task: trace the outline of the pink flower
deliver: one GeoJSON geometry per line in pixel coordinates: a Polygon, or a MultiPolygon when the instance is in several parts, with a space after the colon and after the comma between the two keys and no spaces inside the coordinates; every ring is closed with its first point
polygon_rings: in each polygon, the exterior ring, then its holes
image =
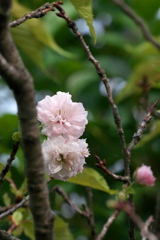
{"type": "Polygon", "coordinates": [[[150,166],[143,165],[140,167],[134,172],[135,182],[142,185],[147,186],[153,186],[156,179],[153,174],[152,170],[151,170],[150,166]]]}
{"type": "Polygon", "coordinates": [[[76,139],[76,138],[72,136],[68,136],[67,138],[61,137],[63,136],[59,136],[52,139],[45,140],[42,145],[42,150],[44,157],[45,165],[47,174],[56,179],[58,179],[65,180],[74,176],[83,170],[83,166],[85,163],[85,157],[89,157],[89,152],[87,148],[88,146],[85,139],[76,139]]]}
{"type": "Polygon", "coordinates": [[[38,102],[37,110],[38,114],[38,120],[44,124],[43,130],[42,131],[46,136],[51,137],[57,136],[60,135],[66,136],[70,135],[74,136],[78,138],[83,134],[85,127],[85,126],[88,122],[86,117],[88,113],[85,110],[82,104],[83,103],[72,102],[70,93],[57,92],[57,94],[51,97],[47,96],[42,100],[38,102]]]}

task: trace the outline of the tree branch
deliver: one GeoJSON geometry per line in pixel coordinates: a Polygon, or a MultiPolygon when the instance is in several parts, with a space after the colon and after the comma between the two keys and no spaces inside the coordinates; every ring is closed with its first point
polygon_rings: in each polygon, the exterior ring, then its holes
{"type": "Polygon", "coordinates": [[[88,214],[80,209],[79,208],[75,203],[73,203],[67,195],[60,186],[56,185],[57,186],[54,186],[50,192],[51,193],[55,192],[55,191],[62,196],[67,203],[72,207],[81,215],[85,217],[89,216],[88,215],[88,214]]]}
{"type": "Polygon", "coordinates": [[[31,12],[26,14],[22,17],[18,19],[13,21],[14,22],[9,23],[8,26],[9,28],[18,26],[19,25],[26,21],[26,20],[34,18],[40,18],[44,16],[50,11],[54,11],[53,6],[53,2],[52,4],[46,3],[34,11],[31,12]]]}
{"type": "Polygon", "coordinates": [[[3,240],[20,240],[20,239],[12,236],[12,235],[8,233],[4,230],[1,230],[0,228],[0,239],[3,240]]]}
{"type": "Polygon", "coordinates": [[[152,114],[154,113],[157,106],[160,101],[160,100],[159,100],[155,102],[151,107],[147,109],[147,113],[146,115],[139,126],[137,132],[134,134],[133,139],[129,145],[128,148],[128,152],[131,152],[136,144],[139,142],[142,137],[142,135],[144,131],[144,130],[146,127],[150,122],[152,118],[152,114]]]}
{"type": "Polygon", "coordinates": [[[159,240],[160,238],[160,192],[158,192],[157,197],[156,205],[155,210],[155,219],[154,228],[154,232],[158,237],[159,240]]]}
{"type": "MultiPolygon", "coordinates": [[[[55,192],[55,191],[62,196],[67,203],[72,207],[81,215],[86,218],[91,228],[92,239],[95,239],[96,240],[96,236],[94,220],[93,213],[92,209],[87,207],[86,205],[83,206],[85,211],[83,211],[74,203],[73,203],[67,195],[60,186],[56,185],[57,186],[54,186],[50,192],[51,193],[55,192]]],[[[90,195],[89,198],[91,197],[90,195]]],[[[91,199],[90,200],[91,202],[91,199]]]]}
{"type": "Polygon", "coordinates": [[[24,205],[29,199],[29,195],[27,196],[20,202],[13,207],[6,211],[1,214],[0,215],[0,219],[1,219],[9,215],[10,215],[18,209],[24,206],[24,205]]]}
{"type": "MultiPolygon", "coordinates": [[[[89,59],[93,64],[106,89],[108,96],[109,103],[110,103],[114,118],[115,124],[116,124],[120,140],[122,147],[123,154],[124,160],[124,162],[125,164],[128,154],[125,139],[123,128],[121,123],[121,119],[119,115],[117,107],[115,103],[112,95],[112,91],[109,84],[109,80],[106,75],[104,70],[101,67],[98,61],[95,59],[86,43],[85,42],[82,35],[78,30],[77,26],[76,25],[67,15],[63,8],[60,6],[61,2],[62,1],[59,1],[54,3],[54,7],[60,12],[55,14],[62,18],[66,21],[69,28],[71,28],[80,41],[83,48],[87,54],[89,59]]],[[[125,170],[125,174],[127,175],[127,173],[125,170]]]]}
{"type": "Polygon", "coordinates": [[[123,210],[127,213],[130,218],[135,224],[140,229],[141,233],[142,236],[149,240],[158,240],[157,236],[155,235],[146,228],[146,223],[143,222],[139,216],[134,213],[133,212],[132,206],[131,206],[129,202],[118,202],[117,207],[118,210],[123,210]]]}
{"type": "MultiPolygon", "coordinates": [[[[131,152],[136,144],[139,142],[142,137],[144,130],[151,120],[152,119],[152,115],[156,108],[159,102],[159,100],[155,102],[151,107],[147,109],[147,114],[144,119],[143,119],[141,124],[139,126],[137,131],[134,135],[132,140],[127,149],[129,154],[128,155],[127,164],[128,170],[129,175],[130,173],[130,160],[131,152]]],[[[131,217],[129,225],[130,223],[129,235],[131,240],[133,239],[134,240],[134,226],[135,224],[131,217]]],[[[134,195],[130,194],[130,204],[132,204],[132,209],[134,213],[134,207],[133,196],[134,195]]]]}
{"type": "Polygon", "coordinates": [[[24,66],[17,50],[14,44],[10,34],[8,30],[8,22],[11,3],[11,0],[0,0],[0,51],[1,55],[0,60],[0,73],[6,81],[11,89],[13,90],[18,107],[18,114],[22,133],[22,137],[23,147],[26,163],[26,172],[28,183],[28,187],[30,198],[29,204],[33,217],[34,221],[35,233],[37,240],[53,240],[53,215],[50,207],[48,195],[48,190],[45,179],[44,174],[44,167],[43,158],[41,152],[41,147],[40,143],[39,130],[37,120],[35,102],[34,97],[34,93],[33,80],[29,73],[24,66]],[[8,66],[10,68],[6,68],[4,72],[4,66],[8,66]]]}
{"type": "Polygon", "coordinates": [[[11,154],[7,161],[6,165],[5,166],[2,170],[2,172],[0,174],[0,189],[4,180],[4,178],[7,173],[8,172],[13,160],[15,159],[15,156],[18,150],[20,142],[18,141],[16,142],[14,142],[11,154]]]}
{"type": "Polygon", "coordinates": [[[114,221],[117,217],[119,214],[120,210],[114,210],[116,211],[112,214],[104,225],[100,233],[97,237],[96,240],[100,240],[103,239],[107,232],[109,228],[114,221]]]}
{"type": "Polygon", "coordinates": [[[87,189],[88,197],[89,206],[90,212],[89,223],[91,227],[91,235],[93,240],[96,240],[97,238],[97,236],[95,222],[93,208],[93,197],[92,188],[90,187],[85,188],[87,189]]]}
{"type": "MultiPolygon", "coordinates": [[[[144,224],[144,229],[143,230],[144,232],[148,231],[149,227],[150,227],[154,220],[153,221],[153,216],[150,216],[146,221],[144,224]]],[[[144,235],[143,237],[143,231],[141,234],[142,236],[142,240],[147,240],[147,237],[144,235]]]]}
{"type": "Polygon", "coordinates": [[[115,180],[121,181],[125,183],[129,183],[130,180],[128,176],[123,176],[117,175],[111,172],[106,166],[106,162],[105,158],[104,160],[101,160],[99,156],[95,155],[95,157],[97,161],[97,163],[95,165],[104,171],[107,175],[111,177],[115,180]]]}
{"type": "Polygon", "coordinates": [[[156,42],[147,28],[144,23],[142,19],[138,16],[137,15],[133,10],[133,9],[128,6],[123,0],[111,0],[120,7],[122,11],[132,19],[140,28],[140,29],[144,36],[146,40],[147,40],[151,43],[159,50],[160,50],[160,43],[156,42]]]}

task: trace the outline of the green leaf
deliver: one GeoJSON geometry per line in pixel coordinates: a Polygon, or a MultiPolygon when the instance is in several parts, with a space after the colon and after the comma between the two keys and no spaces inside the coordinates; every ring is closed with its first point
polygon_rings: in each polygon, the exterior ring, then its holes
{"type": "Polygon", "coordinates": [[[84,88],[85,88],[90,84],[98,80],[95,77],[95,72],[93,71],[86,71],[86,69],[84,70],[78,71],[69,76],[69,78],[67,80],[67,88],[70,93],[74,96],[76,96],[81,92],[82,92],[84,88]]]}
{"type": "Polygon", "coordinates": [[[18,120],[17,116],[9,114],[6,114],[1,117],[0,118],[0,126],[4,126],[2,127],[0,127],[0,140],[2,140],[0,146],[0,153],[10,153],[11,149],[9,147],[7,150],[7,146],[11,146],[9,145],[13,144],[12,136],[13,132],[17,129],[18,124],[18,120]]]}
{"type": "Polygon", "coordinates": [[[156,13],[159,8],[160,4],[159,0],[149,1],[151,0],[133,0],[135,1],[131,1],[131,3],[133,7],[136,11],[138,14],[139,15],[146,19],[150,20],[154,18],[156,13]]]}
{"type": "Polygon", "coordinates": [[[3,196],[3,201],[6,207],[7,205],[9,207],[11,204],[11,199],[8,194],[9,193],[5,193],[3,196]]]}
{"type": "Polygon", "coordinates": [[[54,224],[54,230],[55,236],[55,240],[74,240],[74,238],[72,234],[69,229],[68,223],[67,223],[60,218],[61,217],[56,217],[54,224]]]}
{"type": "Polygon", "coordinates": [[[26,178],[17,192],[16,191],[16,196],[22,196],[22,198],[27,191],[28,191],[27,186],[27,182],[26,178]]]}
{"type": "MultiPolygon", "coordinates": [[[[43,46],[46,46],[50,48],[59,54],[64,56],[67,57],[73,57],[73,55],[68,52],[67,52],[60,47],[55,41],[47,29],[43,22],[39,19],[29,19],[22,24],[15,28],[11,28],[11,31],[14,39],[16,43],[28,56],[32,61],[36,63],[39,67],[44,68],[43,63],[43,46]]],[[[13,2],[12,12],[12,16],[15,20],[21,17],[25,14],[31,12],[31,10],[25,7],[19,3],[14,1],[13,2]]]]}
{"type": "Polygon", "coordinates": [[[130,187],[127,187],[125,191],[126,191],[126,194],[135,194],[135,191],[133,187],[132,186],[128,186],[130,187]]]}
{"type": "Polygon", "coordinates": [[[16,225],[19,225],[21,222],[23,218],[23,212],[22,214],[21,210],[17,209],[19,210],[17,210],[12,214],[12,218],[16,225]]]}
{"type": "Polygon", "coordinates": [[[18,190],[14,187],[13,183],[10,183],[10,190],[16,197],[17,195],[18,190]]]}
{"type": "Polygon", "coordinates": [[[43,69],[44,69],[43,58],[43,53],[42,55],[43,50],[43,46],[34,36],[32,32],[32,29],[29,28],[26,23],[23,23],[23,24],[13,29],[12,27],[11,32],[14,40],[16,44],[36,65],[43,69]]]}
{"type": "Polygon", "coordinates": [[[23,230],[23,226],[21,224],[14,229],[16,230],[13,230],[12,234],[16,237],[20,236],[21,235],[23,230]]]}
{"type": "Polygon", "coordinates": [[[14,132],[12,136],[13,141],[21,141],[22,140],[21,133],[19,132],[14,132]]]}
{"type": "Polygon", "coordinates": [[[147,81],[151,86],[151,88],[160,88],[160,81],[159,83],[160,75],[160,57],[158,56],[159,57],[150,58],[139,63],[135,68],[130,78],[122,92],[116,97],[116,102],[122,101],[125,98],[131,95],[139,95],[142,91],[142,90],[139,85],[143,82],[143,78],[145,77],[147,81]]]}
{"type": "Polygon", "coordinates": [[[93,188],[96,189],[106,192],[110,194],[116,194],[117,192],[117,190],[111,190],[108,185],[104,178],[95,170],[91,168],[84,168],[83,172],[76,175],[76,176],[69,179],[68,178],[68,182],[70,182],[85,186],[88,186],[93,188]]]}
{"type": "Polygon", "coordinates": [[[126,193],[131,194],[135,194],[135,192],[134,188],[130,188],[128,189],[127,189],[126,193]]]}
{"type": "Polygon", "coordinates": [[[94,43],[96,43],[96,35],[95,30],[93,25],[93,21],[92,4],[92,0],[70,0],[82,18],[84,18],[87,23],[87,24],[94,39],[94,43]]]}
{"type": "MultiPolygon", "coordinates": [[[[11,172],[9,170],[5,176],[5,178],[7,178],[11,179],[12,175],[11,177],[11,172]]],[[[3,167],[4,169],[4,164],[0,163],[0,172],[2,172],[3,167]]],[[[7,160],[7,159],[6,158],[6,160],[7,160]]]]}
{"type": "Polygon", "coordinates": [[[33,223],[32,221],[26,221],[22,223],[23,227],[24,234],[28,237],[30,238],[28,239],[35,240],[34,234],[34,230],[33,223]]]}
{"type": "MultiPolygon", "coordinates": [[[[139,60],[150,58],[152,57],[150,56],[159,56],[159,52],[158,49],[155,48],[151,43],[147,42],[144,42],[140,44],[135,46],[130,45],[126,44],[125,47],[124,47],[127,52],[138,59],[139,60]]],[[[158,41],[159,43],[160,39],[158,36],[156,39],[157,43],[158,41]]]]}

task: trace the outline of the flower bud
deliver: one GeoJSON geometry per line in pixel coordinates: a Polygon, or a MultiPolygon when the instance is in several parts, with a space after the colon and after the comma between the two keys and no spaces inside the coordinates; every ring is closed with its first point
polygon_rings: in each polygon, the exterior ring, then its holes
{"type": "Polygon", "coordinates": [[[119,191],[121,192],[118,192],[117,196],[117,200],[120,201],[125,201],[127,198],[127,194],[123,191],[119,191]]]}
{"type": "Polygon", "coordinates": [[[137,169],[134,173],[135,182],[138,184],[145,186],[153,186],[156,179],[153,174],[152,170],[151,170],[150,166],[143,165],[137,169]]]}

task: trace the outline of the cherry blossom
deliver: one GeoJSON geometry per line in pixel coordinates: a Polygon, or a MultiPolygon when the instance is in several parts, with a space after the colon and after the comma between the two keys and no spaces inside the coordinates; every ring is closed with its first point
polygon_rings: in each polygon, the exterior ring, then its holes
{"type": "Polygon", "coordinates": [[[44,124],[42,131],[46,136],[51,137],[57,136],[60,135],[66,136],[70,135],[74,136],[78,138],[83,134],[86,124],[88,123],[87,118],[87,114],[89,114],[85,110],[82,104],[82,103],[73,102],[71,99],[71,95],[68,93],[61,92],[57,92],[57,94],[51,97],[47,96],[42,100],[38,102],[37,110],[38,116],[38,120],[44,124]]]}
{"type": "Polygon", "coordinates": [[[153,186],[156,179],[153,174],[152,170],[151,170],[150,166],[143,165],[137,169],[134,174],[135,180],[135,182],[144,186],[153,186]]]}
{"type": "Polygon", "coordinates": [[[45,140],[42,145],[42,150],[44,157],[45,165],[47,174],[56,179],[58,179],[65,180],[74,176],[83,170],[83,166],[85,163],[85,157],[89,157],[88,145],[85,139],[77,139],[73,136],[69,136],[66,138],[62,136],[58,136],[51,139],[45,140]]]}

